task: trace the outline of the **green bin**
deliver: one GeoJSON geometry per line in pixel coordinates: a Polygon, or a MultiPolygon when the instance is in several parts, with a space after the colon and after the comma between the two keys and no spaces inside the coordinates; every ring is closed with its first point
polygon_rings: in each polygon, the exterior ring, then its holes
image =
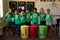
{"type": "Polygon", "coordinates": [[[39,38],[44,39],[48,36],[46,36],[47,32],[47,26],[43,25],[40,25],[39,28],[39,38]]]}

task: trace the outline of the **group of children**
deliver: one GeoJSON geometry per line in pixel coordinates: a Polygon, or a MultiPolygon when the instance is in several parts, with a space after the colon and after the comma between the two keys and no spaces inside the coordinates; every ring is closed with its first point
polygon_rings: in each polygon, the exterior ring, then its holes
{"type": "Polygon", "coordinates": [[[11,8],[9,8],[9,12],[7,13],[6,14],[6,19],[7,31],[8,34],[8,27],[9,25],[11,29],[14,34],[14,30],[16,34],[19,35],[20,35],[20,26],[23,25],[29,25],[30,27],[31,23],[35,25],[38,25],[38,18],[40,18],[40,24],[42,25],[46,25],[51,27],[52,23],[51,25],[52,21],[52,14],[50,13],[50,9],[47,9],[46,12],[48,13],[45,13],[43,8],[40,8],[40,12],[37,12],[37,8],[34,8],[33,11],[30,12],[28,8],[26,11],[26,12],[25,14],[23,10],[20,11],[22,12],[18,12],[18,10],[14,10],[16,11],[13,13],[11,8]]]}

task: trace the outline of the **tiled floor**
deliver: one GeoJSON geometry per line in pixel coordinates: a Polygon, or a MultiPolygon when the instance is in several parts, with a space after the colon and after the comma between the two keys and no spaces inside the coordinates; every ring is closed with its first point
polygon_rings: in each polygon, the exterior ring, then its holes
{"type": "MultiPolygon", "coordinates": [[[[5,30],[4,33],[2,37],[2,39],[0,39],[1,40],[41,40],[39,38],[33,39],[27,38],[29,39],[21,39],[19,35],[19,37],[15,36],[10,36],[12,35],[6,36],[5,30]]],[[[60,37],[59,37],[54,34],[51,38],[49,37],[48,37],[45,39],[43,40],[60,40],[60,37]]]]}

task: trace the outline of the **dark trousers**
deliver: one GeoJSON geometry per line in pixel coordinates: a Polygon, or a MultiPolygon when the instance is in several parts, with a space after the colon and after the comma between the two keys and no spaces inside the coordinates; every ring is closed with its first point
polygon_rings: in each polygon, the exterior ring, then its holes
{"type": "Polygon", "coordinates": [[[25,22],[25,25],[29,25],[30,27],[31,23],[32,22],[25,22]]]}
{"type": "Polygon", "coordinates": [[[25,25],[25,23],[20,23],[20,26],[25,25]]]}
{"type": "Polygon", "coordinates": [[[12,32],[15,36],[15,23],[14,22],[10,23],[12,24],[12,32]]]}
{"type": "Polygon", "coordinates": [[[46,21],[40,21],[41,25],[46,25],[46,21]]]}
{"type": "Polygon", "coordinates": [[[10,29],[11,32],[12,25],[11,27],[11,22],[6,21],[6,32],[9,32],[10,29]]]}
{"type": "Polygon", "coordinates": [[[12,24],[12,28],[16,27],[15,26],[15,23],[14,22],[10,23],[12,24]]]}
{"type": "Polygon", "coordinates": [[[20,24],[15,24],[15,31],[17,35],[20,35],[20,24]]]}

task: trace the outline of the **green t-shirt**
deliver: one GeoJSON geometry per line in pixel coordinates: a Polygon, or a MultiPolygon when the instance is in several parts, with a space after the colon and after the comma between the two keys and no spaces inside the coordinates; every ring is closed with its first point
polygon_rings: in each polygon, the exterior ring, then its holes
{"type": "Polygon", "coordinates": [[[34,13],[31,11],[30,14],[31,15],[34,13]]]}
{"type": "Polygon", "coordinates": [[[14,22],[14,18],[12,16],[11,21],[12,22],[14,22]]]}
{"type": "Polygon", "coordinates": [[[14,22],[14,17],[16,16],[12,15],[11,20],[11,22],[14,22]]]}
{"type": "Polygon", "coordinates": [[[25,17],[24,16],[20,16],[20,23],[25,23],[25,17]]]}
{"type": "MultiPolygon", "coordinates": [[[[33,15],[33,12],[31,10],[30,15],[33,15]]],[[[36,12],[39,17],[39,13],[41,12],[36,12]]]]}
{"type": "Polygon", "coordinates": [[[6,15],[6,21],[10,22],[11,21],[11,17],[9,13],[6,13],[5,17],[6,15]]]}
{"type": "Polygon", "coordinates": [[[40,16],[40,21],[45,21],[46,15],[45,13],[41,13],[39,14],[40,16]]]}
{"type": "Polygon", "coordinates": [[[30,13],[25,13],[25,20],[26,22],[30,22],[31,21],[31,17],[30,13]]]}
{"type": "Polygon", "coordinates": [[[20,19],[18,14],[15,14],[15,24],[20,24],[20,19]]]}
{"type": "Polygon", "coordinates": [[[38,23],[38,14],[37,13],[33,13],[32,16],[32,23],[38,23]]]}
{"type": "Polygon", "coordinates": [[[50,13],[48,14],[46,14],[46,20],[47,22],[51,22],[52,20],[52,14],[50,13]]]}

